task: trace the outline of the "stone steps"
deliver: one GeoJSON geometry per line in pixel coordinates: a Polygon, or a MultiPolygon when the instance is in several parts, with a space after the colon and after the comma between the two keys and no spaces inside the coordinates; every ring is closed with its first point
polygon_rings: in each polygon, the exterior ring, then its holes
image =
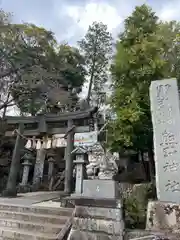
{"type": "Polygon", "coordinates": [[[57,216],[62,216],[60,215],[67,216],[71,216],[72,210],[72,208],[54,208],[48,207],[50,208],[44,207],[36,207],[30,206],[16,205],[0,204],[0,212],[1,210],[5,211],[5,210],[13,212],[33,213],[45,214],[49,214],[57,216]]]}
{"type": "Polygon", "coordinates": [[[58,215],[42,214],[30,213],[16,212],[6,211],[0,210],[0,219],[13,219],[25,221],[36,222],[44,224],[46,223],[55,224],[65,224],[65,223],[69,218],[69,216],[63,216],[63,219],[62,217],[58,215]]]}
{"type": "Polygon", "coordinates": [[[35,231],[45,233],[53,233],[58,234],[61,229],[63,228],[64,224],[48,224],[46,223],[44,224],[36,222],[24,221],[22,219],[22,221],[14,219],[6,219],[0,218],[0,226],[3,227],[8,227],[12,228],[21,229],[29,231],[35,231]]]}
{"type": "Polygon", "coordinates": [[[69,208],[51,208],[27,206],[14,205],[0,204],[0,240],[3,239],[15,239],[19,240],[24,239],[28,240],[32,239],[45,240],[49,239],[50,240],[57,239],[57,236],[64,227],[69,218],[72,216],[73,209],[69,208]]]}
{"type": "Polygon", "coordinates": [[[12,228],[8,227],[0,227],[0,240],[2,239],[5,240],[38,240],[56,240],[57,238],[57,234],[54,234],[40,233],[28,231],[17,229],[12,228]]]}

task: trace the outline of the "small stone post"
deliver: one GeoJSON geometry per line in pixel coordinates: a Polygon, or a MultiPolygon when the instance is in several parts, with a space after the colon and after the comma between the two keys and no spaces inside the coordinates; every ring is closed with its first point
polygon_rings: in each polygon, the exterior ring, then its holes
{"type": "Polygon", "coordinates": [[[48,171],[48,180],[50,180],[53,175],[55,161],[53,152],[52,154],[51,152],[49,155],[48,153],[48,164],[49,162],[48,171]]]}
{"type": "Polygon", "coordinates": [[[33,158],[32,159],[31,153],[26,153],[23,158],[24,158],[23,166],[24,166],[23,170],[23,174],[21,184],[21,186],[23,186],[27,185],[29,176],[29,173],[30,167],[32,164],[31,162],[33,158]]]}
{"type": "Polygon", "coordinates": [[[83,184],[83,179],[84,181],[86,171],[85,166],[87,162],[86,157],[85,159],[85,155],[87,151],[87,150],[81,147],[79,147],[75,149],[72,153],[74,153],[76,156],[76,160],[75,158],[74,162],[76,165],[76,180],[75,191],[75,195],[80,195],[82,194],[83,184]]]}
{"type": "Polygon", "coordinates": [[[46,154],[46,149],[40,148],[42,149],[38,149],[37,152],[36,157],[36,161],[34,169],[33,181],[33,185],[37,187],[40,183],[43,177],[44,165],[45,158],[46,154]]]}

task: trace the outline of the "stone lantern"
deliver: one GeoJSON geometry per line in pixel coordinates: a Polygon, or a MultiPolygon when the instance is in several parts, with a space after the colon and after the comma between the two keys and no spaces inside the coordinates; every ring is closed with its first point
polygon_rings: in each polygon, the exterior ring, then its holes
{"type": "Polygon", "coordinates": [[[55,154],[53,152],[49,152],[51,153],[48,153],[48,180],[50,180],[53,175],[55,162],[56,162],[55,159],[55,154]]]}
{"type": "Polygon", "coordinates": [[[32,164],[33,159],[34,159],[31,152],[29,150],[28,153],[27,151],[23,157],[24,162],[22,163],[23,167],[23,173],[22,177],[21,186],[26,186],[28,184],[28,180],[29,176],[30,167],[32,164]]]}

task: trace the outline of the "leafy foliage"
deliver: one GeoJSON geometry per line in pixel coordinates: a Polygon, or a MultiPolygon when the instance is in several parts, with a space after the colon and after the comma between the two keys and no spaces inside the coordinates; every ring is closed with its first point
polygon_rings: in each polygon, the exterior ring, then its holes
{"type": "Polygon", "coordinates": [[[146,213],[148,201],[150,199],[156,199],[156,198],[152,190],[152,189],[156,188],[150,183],[146,184],[137,184],[133,185],[133,187],[130,193],[126,194],[124,193],[123,197],[125,213],[125,223],[127,228],[136,228],[140,229],[140,228],[144,229],[145,228],[146,218],[146,213]]]}
{"type": "Polygon", "coordinates": [[[48,100],[54,104],[58,102],[63,102],[62,96],[68,95],[67,92],[67,87],[69,83],[74,87],[78,87],[80,91],[85,78],[84,60],[77,49],[66,45],[59,45],[54,38],[53,33],[43,28],[38,27],[32,24],[15,24],[11,23],[10,18],[7,14],[2,11],[0,13],[0,19],[2,23],[0,27],[0,69],[1,71],[0,76],[1,82],[6,82],[6,87],[8,87],[11,98],[11,102],[14,101],[24,113],[30,113],[34,115],[46,105],[48,100]]]}
{"type": "Polygon", "coordinates": [[[123,33],[119,37],[116,47],[116,52],[111,69],[114,90],[111,104],[116,114],[116,119],[109,127],[109,144],[115,149],[127,149],[132,148],[135,150],[146,150],[152,148],[152,128],[149,101],[149,88],[151,81],[158,80],[169,77],[174,77],[179,67],[177,63],[177,53],[176,48],[178,45],[179,40],[176,36],[180,26],[173,23],[166,23],[158,22],[158,18],[152,10],[147,5],[143,5],[139,7],[136,7],[132,15],[125,20],[125,28],[123,33]],[[176,57],[173,56],[172,52],[175,53],[176,57]],[[170,32],[170,39],[167,39],[169,35],[170,32]],[[176,30],[173,28],[176,25],[176,30]],[[175,71],[175,65],[177,69],[175,71]]]}
{"type": "Polygon", "coordinates": [[[170,76],[176,76],[176,77],[179,81],[180,77],[180,32],[180,22],[172,21],[168,22],[160,22],[157,34],[160,36],[161,36],[163,43],[163,47],[164,51],[163,56],[168,62],[166,71],[167,77],[170,76]]]}

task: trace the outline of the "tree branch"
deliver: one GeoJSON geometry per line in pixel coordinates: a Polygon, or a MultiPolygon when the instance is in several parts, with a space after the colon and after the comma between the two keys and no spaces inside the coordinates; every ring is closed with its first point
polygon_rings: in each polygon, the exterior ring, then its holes
{"type": "Polygon", "coordinates": [[[12,101],[11,105],[9,101],[9,103],[5,102],[4,104],[0,105],[0,110],[4,109],[6,107],[10,107],[15,105],[15,102],[14,104],[12,99],[11,103],[12,101]]]}

